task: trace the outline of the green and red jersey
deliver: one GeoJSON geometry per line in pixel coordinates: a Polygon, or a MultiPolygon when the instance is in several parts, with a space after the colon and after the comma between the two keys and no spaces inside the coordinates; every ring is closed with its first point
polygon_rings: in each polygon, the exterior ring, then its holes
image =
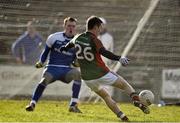
{"type": "Polygon", "coordinates": [[[109,72],[109,68],[107,68],[105,64],[102,60],[101,56],[99,52],[99,49],[103,47],[102,43],[101,42],[95,35],[90,32],[85,32],[75,37],[71,42],[74,44],[75,44],[76,52],[76,56],[78,60],[80,67],[81,71],[82,79],[86,80],[90,80],[99,78],[103,76],[104,75],[109,72]]]}

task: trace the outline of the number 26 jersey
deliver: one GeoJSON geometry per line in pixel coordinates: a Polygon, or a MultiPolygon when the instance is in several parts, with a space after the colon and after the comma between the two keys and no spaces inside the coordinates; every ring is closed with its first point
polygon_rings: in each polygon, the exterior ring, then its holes
{"type": "Polygon", "coordinates": [[[109,68],[107,68],[107,67],[103,61],[101,57],[101,53],[100,55],[99,50],[103,46],[101,42],[93,33],[89,32],[85,32],[83,33],[78,35],[74,37],[71,41],[71,43],[75,44],[76,54],[77,59],[80,66],[82,79],[86,80],[90,80],[97,79],[103,76],[107,73],[109,72],[109,68]]]}

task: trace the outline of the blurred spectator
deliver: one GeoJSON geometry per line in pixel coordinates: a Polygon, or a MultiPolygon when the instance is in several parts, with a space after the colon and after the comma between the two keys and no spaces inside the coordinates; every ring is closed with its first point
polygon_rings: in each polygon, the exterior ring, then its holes
{"type": "MultiPolygon", "coordinates": [[[[112,52],[114,51],[114,43],[112,35],[108,32],[107,27],[107,20],[106,22],[105,18],[101,17],[100,18],[103,23],[103,27],[101,31],[99,36],[98,37],[101,41],[104,47],[108,50],[112,52]]],[[[112,61],[102,56],[102,58],[106,65],[110,67],[112,62],[112,61]]]]}
{"type": "Polygon", "coordinates": [[[39,58],[41,51],[41,45],[43,44],[43,40],[41,35],[37,33],[35,26],[35,23],[33,21],[29,21],[27,24],[27,31],[23,32],[25,33],[21,35],[12,45],[12,52],[14,56],[16,59],[17,63],[21,64],[25,64],[34,65],[35,63],[39,58]]]}

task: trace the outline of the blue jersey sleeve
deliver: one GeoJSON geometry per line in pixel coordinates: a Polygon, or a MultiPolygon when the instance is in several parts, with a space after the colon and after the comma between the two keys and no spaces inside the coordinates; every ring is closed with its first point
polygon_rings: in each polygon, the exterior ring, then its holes
{"type": "Polygon", "coordinates": [[[13,44],[11,48],[12,52],[15,57],[19,57],[20,59],[22,52],[21,54],[22,50],[22,45],[21,44],[24,39],[25,35],[26,34],[24,34],[20,36],[13,44]]]}
{"type": "Polygon", "coordinates": [[[53,37],[51,34],[50,36],[48,36],[46,43],[45,49],[43,51],[40,57],[40,60],[43,64],[45,62],[51,49],[54,42],[53,37]]]}
{"type": "Polygon", "coordinates": [[[43,64],[46,60],[48,56],[50,49],[47,45],[46,45],[44,50],[41,55],[40,60],[43,64]]]}

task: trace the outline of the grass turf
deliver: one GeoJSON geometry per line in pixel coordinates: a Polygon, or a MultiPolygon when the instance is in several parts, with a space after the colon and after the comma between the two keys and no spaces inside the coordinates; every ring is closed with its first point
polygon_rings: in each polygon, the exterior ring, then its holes
{"type": "MultiPolygon", "coordinates": [[[[26,100],[0,100],[0,122],[119,122],[120,120],[110,111],[103,102],[95,103],[97,104],[91,103],[81,103],[79,106],[83,113],[82,114],[72,113],[68,112],[68,103],[70,102],[64,101],[49,101],[41,100],[36,107],[35,111],[33,112],[29,112],[25,111],[25,106],[30,102],[26,100]]],[[[129,117],[130,121],[137,122],[180,122],[180,107],[176,106],[172,106],[158,107],[155,105],[150,106],[151,112],[151,113],[147,115],[143,113],[139,109],[128,103],[121,103],[123,104],[118,104],[123,112],[129,117]]]]}

